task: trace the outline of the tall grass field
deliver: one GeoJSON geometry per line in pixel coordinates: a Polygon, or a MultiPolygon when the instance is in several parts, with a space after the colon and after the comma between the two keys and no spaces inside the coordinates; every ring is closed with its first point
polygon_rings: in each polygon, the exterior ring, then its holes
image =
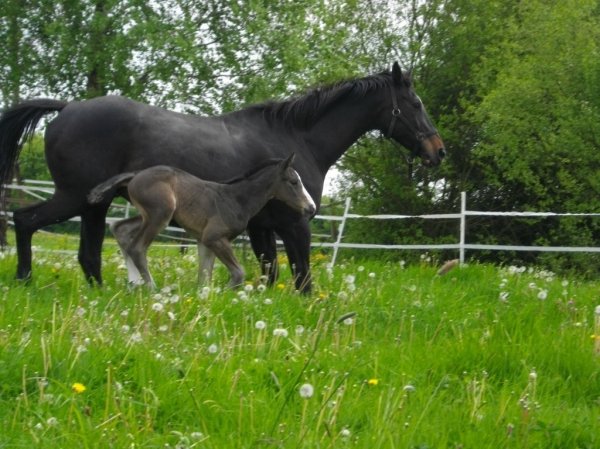
{"type": "Polygon", "coordinates": [[[88,287],[74,254],[40,249],[75,250],[77,241],[68,237],[50,237],[37,233],[34,239],[34,278],[27,284],[14,280],[16,256],[8,250],[0,255],[0,448],[418,448],[558,448],[600,448],[600,303],[600,283],[562,277],[531,267],[470,264],[437,276],[441,262],[424,257],[420,264],[387,263],[354,258],[330,268],[328,257],[313,251],[313,292],[305,296],[296,293],[287,267],[276,285],[265,287],[256,262],[246,254],[247,285],[238,291],[227,290],[227,271],[218,264],[213,286],[198,289],[196,251],[182,254],[175,248],[151,247],[150,267],[160,290],[128,289],[126,270],[113,242],[107,241],[104,250],[103,287],[88,287]]]}

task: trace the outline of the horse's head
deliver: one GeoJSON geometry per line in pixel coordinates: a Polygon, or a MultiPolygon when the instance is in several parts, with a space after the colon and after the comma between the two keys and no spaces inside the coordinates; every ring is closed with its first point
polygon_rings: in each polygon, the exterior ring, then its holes
{"type": "Polygon", "coordinates": [[[296,171],[291,167],[295,156],[293,153],[289,157],[278,164],[278,168],[279,182],[275,183],[274,198],[285,203],[285,204],[301,213],[311,217],[316,213],[316,206],[314,201],[304,186],[300,177],[296,171]]]}
{"type": "Polygon", "coordinates": [[[411,151],[413,156],[420,156],[425,166],[438,166],[446,154],[443,142],[428,115],[423,104],[413,88],[410,76],[402,72],[400,67],[396,61],[392,68],[390,88],[388,93],[391,113],[387,113],[388,126],[386,136],[393,139],[411,151]]]}

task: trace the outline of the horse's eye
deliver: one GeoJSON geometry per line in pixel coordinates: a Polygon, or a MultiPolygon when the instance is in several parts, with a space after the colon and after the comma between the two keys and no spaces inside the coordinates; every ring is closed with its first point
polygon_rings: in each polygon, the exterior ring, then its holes
{"type": "Polygon", "coordinates": [[[293,179],[291,180],[290,181],[291,185],[295,186],[298,185],[298,181],[297,179],[293,179]]]}

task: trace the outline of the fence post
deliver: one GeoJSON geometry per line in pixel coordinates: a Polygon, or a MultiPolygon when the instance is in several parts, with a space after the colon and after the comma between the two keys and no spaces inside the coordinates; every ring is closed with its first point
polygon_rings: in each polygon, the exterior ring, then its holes
{"type": "Polygon", "coordinates": [[[460,251],[459,257],[460,265],[464,264],[465,259],[466,221],[466,192],[462,191],[461,194],[461,200],[460,223],[460,232],[459,253],[460,251]]]}
{"type": "Polygon", "coordinates": [[[332,267],[334,266],[339,248],[339,244],[340,244],[342,239],[345,225],[350,206],[351,200],[348,196],[345,203],[345,208],[340,225],[338,229],[338,233],[336,241],[334,244],[334,249],[332,259],[330,265],[332,267]]]}

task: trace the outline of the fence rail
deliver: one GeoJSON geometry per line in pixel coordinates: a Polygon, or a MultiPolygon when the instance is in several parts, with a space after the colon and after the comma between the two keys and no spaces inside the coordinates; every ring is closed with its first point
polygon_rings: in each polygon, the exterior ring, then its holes
{"type": "MultiPolygon", "coordinates": [[[[338,222],[337,238],[333,242],[313,242],[311,246],[322,248],[333,248],[333,254],[331,263],[335,264],[339,249],[419,250],[455,250],[459,252],[460,263],[464,263],[466,251],[521,251],[544,252],[563,252],[570,253],[577,252],[600,253],[600,247],[542,246],[498,245],[471,243],[466,243],[466,226],[468,217],[484,216],[511,217],[531,217],[535,218],[552,217],[599,217],[600,213],[567,213],[514,211],[506,212],[467,210],[467,194],[462,191],[460,212],[443,214],[403,215],[382,214],[378,215],[361,215],[350,212],[351,200],[346,198],[343,215],[317,215],[314,219],[338,222]],[[415,219],[414,218],[430,220],[443,219],[452,219],[459,220],[460,229],[457,243],[435,244],[375,244],[343,242],[344,231],[349,220],[357,219],[390,220],[415,219]]],[[[36,200],[44,200],[54,192],[53,183],[45,181],[25,180],[22,184],[12,184],[6,185],[6,189],[22,191],[36,200]]],[[[123,218],[129,216],[130,208],[129,204],[124,205],[112,203],[111,212],[120,211],[116,216],[110,214],[107,218],[107,224],[123,218]]],[[[192,242],[192,239],[185,239],[183,235],[185,231],[176,227],[167,227],[166,232],[177,234],[177,239],[192,242]]],[[[71,221],[79,221],[79,217],[74,217],[71,221]]],[[[173,235],[164,234],[168,237],[173,235]]]]}

